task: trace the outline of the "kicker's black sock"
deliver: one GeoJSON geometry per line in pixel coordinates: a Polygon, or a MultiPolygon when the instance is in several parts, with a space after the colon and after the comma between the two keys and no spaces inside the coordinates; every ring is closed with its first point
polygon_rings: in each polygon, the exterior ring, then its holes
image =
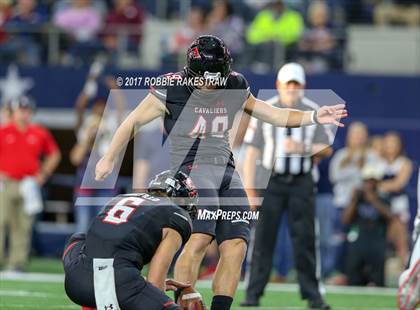
{"type": "Polygon", "coordinates": [[[211,310],[230,310],[232,302],[233,302],[233,298],[229,296],[220,295],[217,295],[213,296],[211,307],[211,310]]]}
{"type": "Polygon", "coordinates": [[[175,290],[174,293],[174,300],[176,304],[177,302],[179,297],[182,291],[183,290],[179,288],[175,290]]]}

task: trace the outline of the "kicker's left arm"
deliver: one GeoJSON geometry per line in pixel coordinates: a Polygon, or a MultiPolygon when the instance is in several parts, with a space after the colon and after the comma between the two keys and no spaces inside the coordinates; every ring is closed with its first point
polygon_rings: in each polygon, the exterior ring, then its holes
{"type": "Polygon", "coordinates": [[[315,123],[324,124],[332,124],[342,127],[345,125],[339,122],[339,119],[347,117],[347,111],[344,104],[341,104],[333,106],[323,106],[317,111],[301,111],[293,109],[283,108],[278,108],[268,104],[265,102],[256,98],[251,93],[244,106],[245,112],[265,122],[267,122],[280,127],[298,127],[315,124],[315,123]]]}

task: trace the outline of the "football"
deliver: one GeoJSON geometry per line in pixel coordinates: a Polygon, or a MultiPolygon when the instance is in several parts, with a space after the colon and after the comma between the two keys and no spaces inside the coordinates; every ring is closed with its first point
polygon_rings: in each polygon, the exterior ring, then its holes
{"type": "Polygon", "coordinates": [[[178,298],[177,303],[180,307],[183,310],[205,310],[206,308],[202,298],[201,294],[192,287],[190,286],[191,287],[183,288],[178,298]]]}

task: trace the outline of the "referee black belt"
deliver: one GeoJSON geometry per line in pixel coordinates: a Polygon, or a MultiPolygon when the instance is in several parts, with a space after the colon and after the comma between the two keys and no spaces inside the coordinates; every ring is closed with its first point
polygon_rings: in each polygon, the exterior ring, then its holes
{"type": "Polygon", "coordinates": [[[310,172],[306,173],[296,174],[282,174],[274,172],[271,174],[271,178],[283,181],[287,183],[290,183],[296,180],[301,178],[308,177],[308,176],[312,178],[312,176],[310,172]]]}

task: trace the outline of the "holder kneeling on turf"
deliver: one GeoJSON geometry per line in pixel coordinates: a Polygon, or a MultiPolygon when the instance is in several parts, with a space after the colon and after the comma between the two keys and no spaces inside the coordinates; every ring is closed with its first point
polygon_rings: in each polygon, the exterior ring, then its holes
{"type": "Polygon", "coordinates": [[[173,310],[181,308],[165,294],[165,290],[193,288],[188,284],[166,279],[169,268],[176,253],[190,237],[192,228],[191,218],[196,215],[197,192],[190,178],[182,172],[163,171],[151,182],[147,193],[120,195],[111,200],[92,222],[87,234],[78,233],[73,235],[68,242],[63,255],[63,261],[65,273],[65,289],[68,297],[75,303],[84,307],[96,308],[100,310],[159,310],[164,309],[173,310]],[[139,274],[144,265],[150,265],[147,280],[139,274]]]}

